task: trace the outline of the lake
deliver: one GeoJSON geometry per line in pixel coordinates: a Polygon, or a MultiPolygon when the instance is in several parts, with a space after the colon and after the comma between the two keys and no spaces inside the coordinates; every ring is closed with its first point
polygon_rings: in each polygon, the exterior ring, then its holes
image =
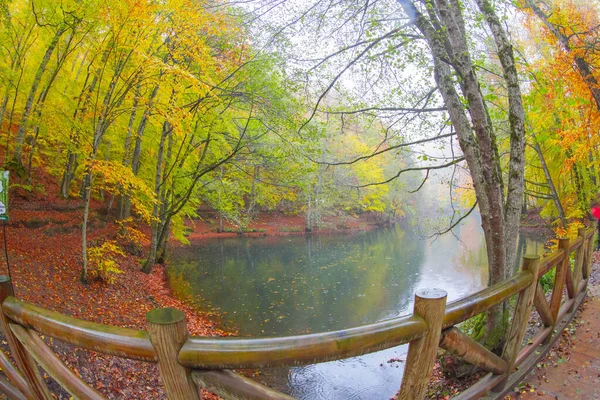
{"type": "MultiPolygon", "coordinates": [[[[240,336],[257,337],[277,336],[327,331],[353,327],[411,313],[415,291],[420,288],[440,287],[448,292],[448,301],[463,297],[487,286],[487,264],[479,217],[471,216],[451,234],[428,240],[412,234],[400,225],[363,232],[330,235],[245,238],[207,239],[193,245],[174,249],[168,268],[169,279],[175,294],[193,300],[201,310],[214,310],[221,315],[223,327],[238,330],[240,336]]],[[[404,366],[402,361],[409,347],[405,345],[363,356],[344,360],[290,368],[277,368],[262,371],[261,381],[301,399],[388,399],[396,393],[400,386],[404,366]]],[[[533,239],[521,237],[518,252],[543,254],[543,244],[533,239]]]]}

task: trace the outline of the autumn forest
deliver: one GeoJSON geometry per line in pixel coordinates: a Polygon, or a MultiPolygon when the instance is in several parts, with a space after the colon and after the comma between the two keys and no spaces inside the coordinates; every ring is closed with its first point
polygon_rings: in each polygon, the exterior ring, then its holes
{"type": "MultiPolygon", "coordinates": [[[[519,228],[540,219],[553,237],[575,236],[600,198],[600,77],[596,68],[600,61],[600,5],[594,0],[511,1],[469,0],[300,1],[118,0],[0,0],[0,157],[10,176],[9,253],[16,264],[13,279],[25,298],[50,308],[103,322],[137,326],[154,303],[176,305],[194,314],[194,308],[171,298],[161,267],[168,264],[170,247],[188,245],[201,223],[211,232],[235,236],[273,234],[256,224],[266,218],[295,218],[295,225],[284,227],[274,234],[310,235],[333,231],[357,220],[349,229],[364,230],[401,223],[428,238],[452,234],[471,213],[480,214],[490,285],[511,277],[519,228]],[[61,293],[69,292],[70,305],[62,307],[61,293]],[[59,260],[53,272],[42,268],[59,260]]],[[[504,303],[489,311],[478,340],[492,350],[504,344],[508,321],[504,303]]],[[[191,325],[198,333],[228,335],[200,317],[191,325]]],[[[156,383],[129,372],[150,390],[122,396],[154,396],[156,383]]]]}

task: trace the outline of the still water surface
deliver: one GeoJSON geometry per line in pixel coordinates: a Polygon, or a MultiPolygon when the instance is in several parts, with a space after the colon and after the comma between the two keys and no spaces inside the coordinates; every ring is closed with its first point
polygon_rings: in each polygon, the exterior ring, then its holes
{"type": "MultiPolygon", "coordinates": [[[[487,286],[487,268],[479,218],[472,217],[455,230],[456,236],[444,235],[435,240],[425,240],[409,233],[399,225],[367,232],[321,236],[210,239],[174,251],[168,271],[171,284],[176,294],[196,301],[200,308],[218,310],[225,326],[238,330],[240,336],[265,337],[328,331],[353,327],[411,313],[414,293],[419,288],[441,287],[448,292],[448,301],[463,297],[487,286]]],[[[263,381],[300,399],[388,399],[396,393],[401,381],[407,345],[345,360],[298,367],[264,370],[263,381]]],[[[519,253],[543,253],[543,246],[538,241],[521,237],[519,243],[519,253]]]]}

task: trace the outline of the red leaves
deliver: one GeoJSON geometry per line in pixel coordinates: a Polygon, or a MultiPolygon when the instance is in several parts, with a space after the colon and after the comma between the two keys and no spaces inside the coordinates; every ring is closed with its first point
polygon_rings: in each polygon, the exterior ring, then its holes
{"type": "MultiPolygon", "coordinates": [[[[75,317],[102,323],[146,330],[145,314],[155,307],[177,307],[186,312],[190,332],[197,335],[223,335],[207,317],[171,297],[162,269],[156,266],[151,276],[140,272],[140,261],[129,254],[119,266],[124,272],[112,285],[93,280],[88,286],[79,282],[81,266],[81,210],[73,200],[70,204],[59,202],[16,202],[12,203],[11,221],[7,230],[8,248],[15,291],[18,298],[75,317]]],[[[165,395],[156,365],[128,360],[87,351],[47,338],[49,344],[59,356],[77,375],[111,399],[164,399],[165,395]]],[[[105,222],[105,208],[95,205],[90,219],[92,224],[88,230],[90,245],[100,245],[105,241],[116,237],[117,228],[114,224],[105,222]]],[[[59,399],[70,398],[55,383],[50,386],[59,399]]]]}

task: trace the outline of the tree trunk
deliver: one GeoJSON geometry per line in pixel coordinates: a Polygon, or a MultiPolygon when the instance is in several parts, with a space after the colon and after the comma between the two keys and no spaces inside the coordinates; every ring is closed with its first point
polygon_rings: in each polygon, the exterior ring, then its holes
{"type": "MultiPolygon", "coordinates": [[[[67,161],[61,183],[61,193],[64,199],[68,199],[70,195],[70,189],[71,183],[74,178],[77,167],[78,159],[78,153],[72,149],[78,147],[79,137],[75,127],[73,127],[70,132],[69,139],[69,147],[67,153],[67,161]]],[[[86,113],[88,104],[92,94],[94,91],[98,82],[101,70],[99,67],[95,73],[91,83],[88,88],[86,85],[89,78],[90,74],[89,71],[79,97],[76,109],[73,113],[73,119],[77,120],[78,116],[86,113]]],[[[109,51],[105,49],[103,56],[102,63],[105,63],[108,57],[109,51]]]]}
{"type": "Polygon", "coordinates": [[[60,27],[55,34],[47,49],[35,75],[26,103],[24,111],[22,115],[16,138],[16,145],[13,157],[14,162],[21,166],[21,152],[25,134],[30,114],[32,110],[34,98],[36,97],[37,91],[48,63],[61,37],[67,29],[64,27],[60,27]]]}
{"type": "Polygon", "coordinates": [[[534,142],[533,147],[537,154],[539,159],[548,185],[548,189],[550,189],[552,199],[559,214],[563,226],[566,230],[567,222],[564,210],[556,189],[548,167],[546,163],[545,158],[541,149],[534,135],[534,142]]]}
{"type": "Polygon", "coordinates": [[[161,264],[161,265],[165,265],[167,258],[168,249],[169,233],[171,218],[167,217],[166,221],[162,225],[161,233],[160,233],[158,242],[159,244],[159,248],[158,253],[157,262],[161,264]]]}
{"type": "Polygon", "coordinates": [[[313,213],[311,201],[312,199],[312,192],[311,194],[312,188],[310,183],[308,184],[307,197],[307,207],[305,215],[305,232],[307,233],[311,233],[313,229],[312,220],[312,211],[313,213]]]}
{"type": "MultiPolygon", "coordinates": [[[[123,165],[131,165],[131,141],[133,134],[133,130],[137,112],[140,95],[141,87],[140,83],[137,84],[133,101],[132,109],[129,120],[124,146],[124,150],[123,165]]],[[[130,208],[130,201],[128,197],[122,194],[119,200],[119,219],[122,220],[126,218],[126,208],[130,208]]]]}
{"type": "Polygon", "coordinates": [[[82,259],[83,261],[81,274],[79,279],[84,283],[88,283],[88,270],[87,247],[87,226],[88,222],[89,214],[91,191],[91,184],[93,176],[91,170],[84,175],[85,188],[83,202],[84,200],[84,211],[82,225],[82,259]]]}
{"type": "MultiPolygon", "coordinates": [[[[151,110],[152,110],[154,100],[159,90],[159,85],[156,85],[152,91],[136,132],[135,143],[131,164],[133,173],[137,176],[140,167],[142,140],[151,110]]],[[[123,206],[122,219],[125,219],[129,217],[131,213],[131,203],[129,195],[125,195],[123,201],[123,206]]]]}
{"type": "Polygon", "coordinates": [[[256,204],[256,185],[260,172],[260,165],[254,165],[253,173],[252,178],[252,184],[250,198],[246,211],[246,216],[244,224],[240,228],[240,233],[247,229],[249,225],[253,218],[254,208],[256,204]]]}
{"type": "Polygon", "coordinates": [[[70,34],[65,45],[65,48],[58,58],[56,66],[52,72],[52,74],[46,85],[40,94],[34,108],[33,113],[35,122],[34,129],[34,133],[28,158],[28,164],[27,168],[28,174],[28,184],[31,184],[31,174],[32,162],[35,151],[40,130],[40,122],[44,105],[49,92],[54,82],[70,51],[70,46],[72,42],[74,35],[70,34]]]}
{"type": "MultiPolygon", "coordinates": [[[[516,239],[518,232],[523,191],[524,147],[524,116],[512,49],[493,10],[485,0],[477,0],[478,5],[492,31],[504,73],[509,101],[510,145],[509,177],[505,202],[500,160],[496,143],[496,136],[470,56],[461,8],[457,0],[435,0],[427,6],[427,18],[409,0],[401,0],[401,4],[409,16],[413,16],[415,24],[425,37],[431,52],[434,64],[434,76],[457,134],[461,148],[470,171],[480,211],[487,250],[490,286],[502,281],[510,274],[516,248],[516,239]],[[467,103],[466,111],[463,105],[463,98],[467,103]]],[[[507,331],[507,314],[502,303],[488,312],[486,327],[486,344],[489,348],[500,349],[507,331]]]]}
{"type": "Polygon", "coordinates": [[[3,120],[5,115],[8,103],[9,97],[9,91],[7,86],[5,93],[5,95],[3,99],[2,104],[0,107],[0,128],[1,130],[3,120]]]}
{"type": "Polygon", "coordinates": [[[219,233],[223,232],[223,220],[222,201],[222,197],[221,199],[223,189],[222,185],[224,168],[222,165],[220,168],[219,179],[219,183],[220,183],[219,187],[217,203],[218,205],[218,231],[219,233]]]}
{"type": "Polygon", "coordinates": [[[121,73],[124,66],[123,64],[117,64],[107,90],[105,94],[98,118],[95,126],[92,144],[92,151],[88,159],[87,169],[82,184],[82,197],[85,203],[84,212],[84,216],[82,226],[82,251],[83,265],[81,277],[82,282],[87,282],[88,265],[87,256],[87,226],[93,179],[93,175],[92,164],[95,160],[103,137],[111,123],[109,116],[111,103],[117,84],[121,77],[121,73]]]}
{"type": "MultiPolygon", "coordinates": [[[[153,214],[152,212],[153,219],[151,225],[151,243],[147,259],[141,270],[146,273],[150,273],[152,268],[156,262],[159,237],[160,222],[159,217],[159,204],[155,203],[153,207],[153,214]]],[[[157,154],[157,161],[155,175],[155,193],[158,201],[160,199],[160,195],[162,179],[161,179],[163,167],[163,158],[166,138],[172,129],[171,125],[167,120],[163,124],[162,132],[157,154]]]]}

